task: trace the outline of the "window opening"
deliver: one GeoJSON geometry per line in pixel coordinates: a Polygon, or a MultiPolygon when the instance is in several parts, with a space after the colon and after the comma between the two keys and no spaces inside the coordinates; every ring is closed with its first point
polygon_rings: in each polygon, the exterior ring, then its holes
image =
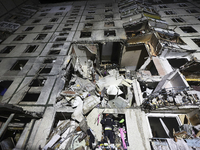
{"type": "Polygon", "coordinates": [[[68,36],[70,34],[66,32],[62,32],[58,34],[60,35],[58,36],[68,36]]]}
{"type": "Polygon", "coordinates": [[[38,36],[34,39],[37,40],[44,40],[47,35],[48,34],[41,34],[37,35],[38,36]]]}
{"type": "Polygon", "coordinates": [[[115,30],[111,30],[107,31],[104,31],[104,36],[108,36],[106,37],[111,36],[116,36],[115,30]]]}
{"type": "Polygon", "coordinates": [[[64,7],[62,7],[58,10],[65,10],[67,8],[64,7]]]}
{"type": "Polygon", "coordinates": [[[65,27],[69,26],[73,26],[73,24],[66,24],[64,25],[65,27]]]}
{"type": "Polygon", "coordinates": [[[28,45],[24,52],[27,53],[31,53],[35,52],[38,47],[38,45],[28,45]]]}
{"type": "Polygon", "coordinates": [[[61,50],[50,50],[48,54],[49,55],[58,55],[59,54],[61,50]]]}
{"type": "Polygon", "coordinates": [[[192,39],[195,44],[199,46],[197,47],[200,47],[200,39],[192,39]]]}
{"type": "Polygon", "coordinates": [[[53,28],[53,25],[48,25],[44,26],[43,30],[49,30],[53,28]]]}
{"type": "Polygon", "coordinates": [[[113,15],[105,15],[105,18],[108,19],[112,19],[113,17],[113,15]]]}
{"type": "Polygon", "coordinates": [[[105,8],[105,12],[112,12],[112,9],[108,9],[110,8],[106,9],[105,8]]]}
{"type": "Polygon", "coordinates": [[[67,38],[63,37],[58,37],[58,39],[57,37],[55,41],[66,41],[67,38]]]}
{"type": "Polygon", "coordinates": [[[172,22],[181,23],[186,21],[181,18],[173,18],[170,20],[174,21],[172,22]]]}
{"type": "Polygon", "coordinates": [[[24,30],[26,31],[30,31],[34,29],[34,27],[28,27],[24,30]]]}
{"type": "Polygon", "coordinates": [[[31,93],[27,92],[21,101],[22,102],[36,102],[38,99],[40,95],[40,93],[31,93]]]}
{"type": "Polygon", "coordinates": [[[6,92],[12,83],[13,81],[6,80],[8,81],[4,80],[6,81],[0,81],[0,96],[3,96],[6,92]]]}
{"type": "Polygon", "coordinates": [[[27,35],[19,35],[12,41],[22,41],[26,36],[27,35]]]}
{"type": "Polygon", "coordinates": [[[165,5],[159,5],[160,8],[167,8],[167,6],[165,5]]]}
{"type": "Polygon", "coordinates": [[[66,22],[73,23],[71,22],[75,22],[75,20],[67,20],[66,22]]]}
{"type": "Polygon", "coordinates": [[[36,78],[38,79],[33,79],[29,85],[31,87],[40,87],[44,86],[44,85],[46,81],[45,77],[44,79],[40,79],[36,78]]]}
{"type": "Polygon", "coordinates": [[[22,70],[24,66],[25,66],[28,61],[29,60],[17,60],[13,66],[12,66],[10,70],[22,70]]]}
{"type": "Polygon", "coordinates": [[[199,13],[197,10],[193,9],[187,9],[186,12],[191,13],[199,13]]]}
{"type": "Polygon", "coordinates": [[[63,14],[62,12],[58,12],[54,14],[57,16],[59,16],[63,14]]]}
{"type": "Polygon", "coordinates": [[[167,15],[172,15],[177,14],[173,11],[165,11],[163,12],[167,15]]]}
{"type": "Polygon", "coordinates": [[[173,130],[175,130],[175,132],[179,131],[179,125],[177,119],[174,117],[148,117],[150,125],[152,132],[153,137],[166,138],[173,137],[173,130]]]}
{"type": "Polygon", "coordinates": [[[86,38],[91,37],[91,32],[81,32],[80,38],[86,38]]]}
{"type": "Polygon", "coordinates": [[[58,18],[53,18],[49,21],[52,22],[57,22],[58,20],[58,18]]]}
{"type": "Polygon", "coordinates": [[[56,60],[56,58],[49,58],[45,59],[43,63],[46,64],[50,63],[54,63],[56,60]]]}
{"type": "Polygon", "coordinates": [[[41,67],[38,72],[40,74],[46,73],[50,73],[52,68],[47,68],[41,67]]]}
{"type": "Polygon", "coordinates": [[[90,28],[94,25],[91,23],[86,23],[85,26],[85,28],[90,28]]]}
{"type": "Polygon", "coordinates": [[[180,3],[179,6],[180,7],[186,7],[188,6],[184,3],[180,3]]]}
{"type": "Polygon", "coordinates": [[[48,14],[46,13],[41,13],[40,16],[46,16],[48,14]]]}
{"type": "Polygon", "coordinates": [[[104,27],[114,27],[115,26],[114,22],[105,22],[104,27]]]}
{"type": "Polygon", "coordinates": [[[90,11],[87,12],[89,13],[95,13],[95,11],[94,10],[90,10],[90,11]]]}
{"type": "Polygon", "coordinates": [[[181,30],[185,33],[196,33],[197,32],[193,27],[189,26],[184,26],[186,27],[180,27],[181,30]]]}
{"type": "Polygon", "coordinates": [[[63,44],[54,44],[53,43],[52,48],[59,48],[63,47],[63,44]]]}
{"type": "Polygon", "coordinates": [[[43,19],[37,19],[32,22],[33,23],[38,23],[43,19]]]}
{"type": "Polygon", "coordinates": [[[62,31],[70,31],[72,29],[70,28],[63,28],[62,31]]]}
{"type": "Polygon", "coordinates": [[[16,47],[14,46],[7,46],[1,50],[0,53],[9,53],[16,47]]]}

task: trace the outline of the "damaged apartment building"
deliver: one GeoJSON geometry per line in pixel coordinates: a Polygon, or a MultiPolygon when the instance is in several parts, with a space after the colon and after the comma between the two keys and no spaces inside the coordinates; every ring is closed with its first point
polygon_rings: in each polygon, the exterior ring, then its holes
{"type": "Polygon", "coordinates": [[[200,2],[196,0],[125,0],[65,1],[58,3],[48,3],[42,4],[36,0],[0,1],[0,69],[0,150],[103,150],[107,149],[120,150],[200,150],[200,145],[200,59],[200,2]],[[107,127],[103,121],[109,117],[112,122],[112,129],[107,127]],[[106,130],[111,130],[110,135],[106,137],[106,130]]]}

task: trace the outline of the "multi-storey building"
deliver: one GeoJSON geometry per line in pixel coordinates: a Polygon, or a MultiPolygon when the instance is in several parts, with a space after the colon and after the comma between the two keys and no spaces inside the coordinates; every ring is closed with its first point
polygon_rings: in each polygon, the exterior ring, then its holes
{"type": "Polygon", "coordinates": [[[200,96],[199,89],[200,33],[200,3],[196,1],[154,0],[144,1],[131,0],[121,1],[69,1],[61,3],[43,4],[33,0],[27,1],[19,1],[9,0],[5,2],[0,2],[1,16],[0,29],[1,33],[0,56],[0,98],[1,102],[0,119],[1,124],[0,135],[0,143],[1,149],[13,149],[17,150],[24,149],[32,150],[41,149],[89,149],[87,129],[92,129],[96,140],[96,149],[102,149],[103,128],[99,121],[107,114],[112,114],[116,125],[114,129],[115,139],[115,147],[132,150],[138,149],[142,150],[157,149],[200,149],[198,124],[200,124],[199,113],[200,96]],[[121,139],[119,130],[121,127],[126,131],[125,140],[121,139]],[[121,120],[125,121],[119,126],[121,120]]]}

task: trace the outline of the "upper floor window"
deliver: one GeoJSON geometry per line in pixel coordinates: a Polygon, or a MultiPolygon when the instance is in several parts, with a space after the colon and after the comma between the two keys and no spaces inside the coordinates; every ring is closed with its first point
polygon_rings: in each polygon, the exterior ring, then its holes
{"type": "Polygon", "coordinates": [[[183,3],[181,3],[177,5],[179,5],[179,7],[187,7],[187,4],[183,3]]]}
{"type": "Polygon", "coordinates": [[[193,9],[186,9],[186,12],[191,13],[199,13],[197,10],[193,9]]]}
{"type": "Polygon", "coordinates": [[[182,23],[186,21],[181,18],[172,18],[171,20],[176,23],[182,23]]]}
{"type": "Polygon", "coordinates": [[[197,32],[193,27],[189,26],[183,26],[185,27],[180,27],[181,30],[185,33],[196,33],[197,32]]]}
{"type": "Polygon", "coordinates": [[[165,5],[159,5],[160,8],[167,8],[167,6],[165,5]]]}
{"type": "Polygon", "coordinates": [[[177,14],[173,11],[169,10],[170,11],[165,11],[163,12],[167,15],[172,15],[177,14]]]}

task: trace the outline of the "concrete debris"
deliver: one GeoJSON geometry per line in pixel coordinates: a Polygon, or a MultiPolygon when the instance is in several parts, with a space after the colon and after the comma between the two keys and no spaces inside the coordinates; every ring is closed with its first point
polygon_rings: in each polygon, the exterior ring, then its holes
{"type": "Polygon", "coordinates": [[[84,99],[83,108],[83,113],[84,115],[88,113],[90,111],[96,106],[100,103],[100,100],[97,96],[93,95],[91,96],[90,96],[84,99]]]}

